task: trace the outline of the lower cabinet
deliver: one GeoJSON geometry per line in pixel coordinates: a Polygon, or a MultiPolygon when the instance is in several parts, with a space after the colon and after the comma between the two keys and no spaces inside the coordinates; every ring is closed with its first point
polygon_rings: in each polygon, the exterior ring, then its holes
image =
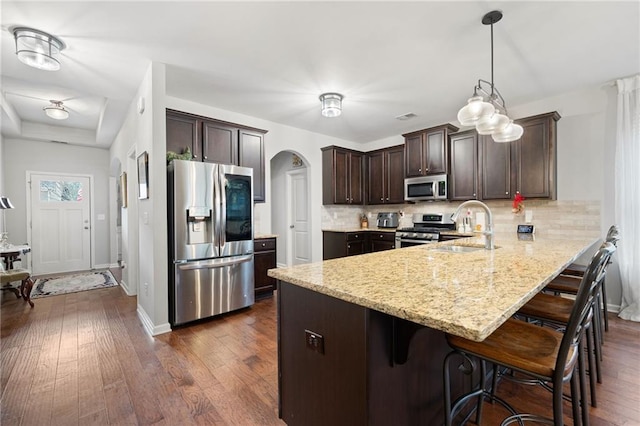
{"type": "Polygon", "coordinates": [[[375,252],[393,249],[395,248],[395,232],[369,232],[370,248],[370,252],[375,252]]]}
{"type": "Polygon", "coordinates": [[[371,231],[353,232],[323,231],[323,260],[331,259],[373,252],[386,250],[395,248],[395,232],[377,232],[371,231]]]}
{"type": "Polygon", "coordinates": [[[276,267],[277,262],[276,253],[276,238],[263,238],[254,240],[254,266],[255,296],[256,300],[260,298],[271,296],[276,287],[276,279],[268,276],[267,271],[276,267]]]}

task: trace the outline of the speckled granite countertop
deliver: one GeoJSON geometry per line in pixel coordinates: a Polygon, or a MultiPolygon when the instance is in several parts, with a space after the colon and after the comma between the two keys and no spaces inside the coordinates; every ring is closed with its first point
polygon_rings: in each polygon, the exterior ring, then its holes
{"type": "Polygon", "coordinates": [[[276,234],[255,234],[254,237],[254,239],[261,239],[272,238],[276,238],[279,236],[276,234]]]}
{"type": "Polygon", "coordinates": [[[483,237],[469,238],[360,255],[286,268],[270,269],[267,274],[271,277],[349,302],[479,342],[487,337],[571,262],[599,240],[596,236],[573,239],[536,235],[534,241],[520,241],[515,234],[497,234],[495,238],[496,251],[481,250],[465,253],[442,252],[433,250],[438,247],[452,245],[483,246],[483,237]]]}

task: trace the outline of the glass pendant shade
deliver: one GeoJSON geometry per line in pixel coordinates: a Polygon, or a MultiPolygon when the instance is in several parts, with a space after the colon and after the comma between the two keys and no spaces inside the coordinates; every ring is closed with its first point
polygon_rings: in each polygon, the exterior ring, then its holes
{"type": "Polygon", "coordinates": [[[52,71],[56,71],[60,69],[60,63],[58,59],[60,51],[64,49],[65,45],[61,40],[47,33],[34,29],[21,27],[13,29],[16,47],[16,55],[20,61],[29,66],[43,70],[52,71]]]}
{"type": "Polygon", "coordinates": [[[61,101],[57,101],[51,100],[51,105],[44,107],[45,114],[52,119],[61,120],[67,119],[69,117],[69,113],[63,105],[61,101]]]}
{"type": "Polygon", "coordinates": [[[505,127],[509,124],[510,120],[507,116],[496,111],[495,113],[488,117],[480,120],[476,123],[476,129],[479,134],[484,135],[488,135],[493,133],[502,131],[505,127]]]}
{"type": "Polygon", "coordinates": [[[524,130],[520,125],[516,124],[511,120],[507,126],[501,131],[492,134],[493,141],[502,143],[515,141],[521,138],[523,134],[524,130]]]}
{"type": "Polygon", "coordinates": [[[342,109],[342,102],[343,96],[337,93],[327,93],[320,95],[320,99],[322,103],[322,108],[321,112],[324,117],[336,117],[341,115],[342,109]]]}
{"type": "Polygon", "coordinates": [[[470,98],[469,97],[467,105],[461,108],[458,113],[457,118],[461,125],[466,126],[474,125],[480,120],[490,117],[495,112],[495,108],[491,103],[485,102],[481,96],[474,96],[470,98]]]}

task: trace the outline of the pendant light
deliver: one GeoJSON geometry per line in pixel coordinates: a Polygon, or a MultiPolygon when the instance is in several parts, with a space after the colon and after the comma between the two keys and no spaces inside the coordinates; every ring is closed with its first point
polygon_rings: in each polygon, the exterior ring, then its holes
{"type": "Polygon", "coordinates": [[[23,27],[17,27],[12,30],[15,40],[16,50],[16,54],[19,60],[25,64],[43,70],[52,71],[56,71],[60,69],[60,63],[58,58],[61,52],[66,46],[60,39],[43,31],[31,28],[23,27]]]}
{"type": "Polygon", "coordinates": [[[480,79],[474,89],[473,96],[468,100],[466,105],[459,110],[457,117],[462,126],[475,125],[478,133],[482,135],[492,135],[494,142],[509,142],[517,140],[523,135],[523,127],[514,123],[507,113],[504,99],[494,85],[493,46],[493,25],[501,20],[503,15],[501,11],[495,10],[483,15],[482,24],[491,26],[491,82],[480,79]]]}
{"type": "Polygon", "coordinates": [[[343,95],[336,93],[323,93],[319,98],[322,104],[321,114],[325,117],[336,117],[341,115],[342,109],[342,103],[343,95]]]}
{"type": "Polygon", "coordinates": [[[46,115],[52,119],[61,120],[67,119],[69,117],[69,113],[67,109],[63,105],[63,101],[50,100],[51,104],[49,106],[43,107],[46,115]]]}

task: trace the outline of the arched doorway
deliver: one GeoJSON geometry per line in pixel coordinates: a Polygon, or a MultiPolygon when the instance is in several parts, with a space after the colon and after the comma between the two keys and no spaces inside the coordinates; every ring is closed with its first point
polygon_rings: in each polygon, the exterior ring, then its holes
{"type": "Polygon", "coordinates": [[[271,173],[271,197],[272,221],[271,228],[274,233],[280,236],[280,248],[277,254],[277,266],[290,266],[311,262],[310,217],[309,162],[298,153],[291,151],[281,151],[272,158],[270,163],[271,173]]]}

